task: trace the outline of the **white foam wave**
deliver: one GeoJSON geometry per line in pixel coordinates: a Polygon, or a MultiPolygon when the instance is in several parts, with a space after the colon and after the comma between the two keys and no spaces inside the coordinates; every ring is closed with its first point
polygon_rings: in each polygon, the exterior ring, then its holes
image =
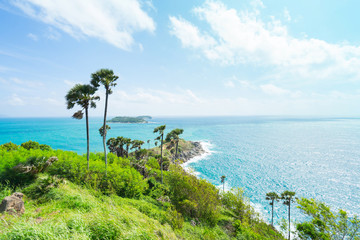
{"type": "Polygon", "coordinates": [[[216,151],[211,150],[214,146],[214,145],[207,141],[199,141],[204,151],[204,152],[202,155],[194,157],[189,160],[181,165],[183,169],[187,172],[196,176],[199,176],[200,174],[200,173],[195,171],[194,169],[189,166],[189,164],[196,162],[197,162],[200,160],[205,159],[213,153],[216,151]]]}

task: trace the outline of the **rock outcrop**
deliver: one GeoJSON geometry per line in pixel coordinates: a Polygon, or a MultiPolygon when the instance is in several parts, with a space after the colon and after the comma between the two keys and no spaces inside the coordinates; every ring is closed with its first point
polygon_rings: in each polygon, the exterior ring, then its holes
{"type": "Polygon", "coordinates": [[[181,159],[185,162],[197,156],[199,156],[205,153],[205,151],[202,147],[200,142],[191,142],[191,143],[193,146],[190,151],[186,151],[182,152],[179,153],[179,159],[181,159]]]}
{"type": "Polygon", "coordinates": [[[24,213],[25,209],[24,205],[24,201],[22,200],[23,196],[23,194],[18,192],[16,192],[9,196],[5,197],[2,201],[0,205],[0,213],[6,212],[10,214],[19,214],[19,215],[24,213]]]}

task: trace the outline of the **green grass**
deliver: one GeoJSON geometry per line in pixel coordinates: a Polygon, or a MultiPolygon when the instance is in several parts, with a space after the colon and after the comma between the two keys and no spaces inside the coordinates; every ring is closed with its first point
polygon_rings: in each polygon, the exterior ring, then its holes
{"type": "MultiPolygon", "coordinates": [[[[18,190],[25,194],[25,213],[20,216],[14,216],[7,214],[0,214],[0,239],[137,239],[243,239],[284,239],[281,235],[258,217],[240,191],[220,195],[218,189],[208,182],[185,173],[181,168],[175,165],[171,165],[168,171],[164,171],[164,185],[159,183],[160,170],[157,160],[152,157],[145,166],[147,173],[143,175],[131,165],[134,159],[117,158],[114,154],[109,154],[109,162],[107,176],[105,178],[103,155],[91,153],[90,169],[87,170],[86,156],[67,151],[47,149],[25,149],[21,147],[4,148],[0,147],[0,200],[18,190]],[[43,173],[32,175],[16,172],[13,167],[20,163],[26,165],[33,164],[37,165],[42,163],[43,157],[48,158],[55,155],[59,159],[43,173]]],[[[189,147],[185,143],[182,147],[189,147]]]]}

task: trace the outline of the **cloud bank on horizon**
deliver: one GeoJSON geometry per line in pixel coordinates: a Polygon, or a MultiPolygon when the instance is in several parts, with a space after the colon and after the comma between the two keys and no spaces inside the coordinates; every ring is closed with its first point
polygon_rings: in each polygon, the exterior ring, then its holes
{"type": "MultiPolygon", "coordinates": [[[[9,3],[0,3],[0,10],[4,13],[0,21],[13,21],[16,27],[2,26],[4,44],[0,49],[0,82],[2,86],[0,93],[0,105],[6,116],[70,116],[64,105],[64,94],[76,83],[87,83],[90,73],[102,67],[113,68],[120,77],[118,87],[111,96],[110,115],[301,115],[356,115],[360,105],[360,46],[345,39],[338,41],[309,36],[293,30],[298,15],[292,15],[293,8],[288,4],[279,7],[267,6],[260,0],[245,1],[241,4],[217,0],[206,0],[195,5],[190,2],[156,4],[152,1],[132,0],[88,0],[13,0],[9,3]]],[[[94,109],[94,115],[102,115],[102,108],[94,109]]]]}

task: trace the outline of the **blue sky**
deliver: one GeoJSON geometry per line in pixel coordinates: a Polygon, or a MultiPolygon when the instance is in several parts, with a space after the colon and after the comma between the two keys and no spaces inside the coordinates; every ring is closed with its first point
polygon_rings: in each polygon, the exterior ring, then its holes
{"type": "MultiPolygon", "coordinates": [[[[280,0],[276,1],[244,0],[212,1],[185,1],[93,0],[89,1],[71,0],[18,0],[0,1],[0,116],[15,117],[46,117],[71,116],[72,111],[66,109],[64,95],[76,83],[89,83],[90,74],[101,68],[111,68],[120,77],[114,92],[110,97],[109,115],[135,115],[172,116],[176,115],[197,116],[222,115],[312,115],[359,116],[360,102],[360,38],[358,27],[360,16],[357,12],[360,3],[354,0],[334,1],[296,1],[280,0]]],[[[100,116],[104,113],[102,99],[96,108],[89,113],[93,116],[100,116]]],[[[103,97],[104,92],[100,90],[99,95],[103,97]]]]}

